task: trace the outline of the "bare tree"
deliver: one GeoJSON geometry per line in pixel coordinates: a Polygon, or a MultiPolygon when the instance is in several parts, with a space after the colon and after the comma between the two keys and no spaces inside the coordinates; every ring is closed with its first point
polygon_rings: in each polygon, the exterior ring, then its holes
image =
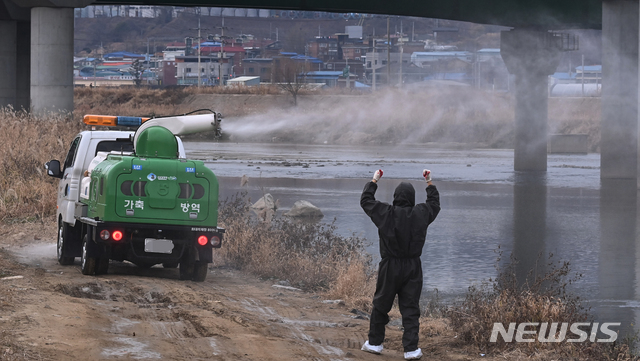
{"type": "Polygon", "coordinates": [[[306,83],[306,79],[311,65],[304,61],[289,59],[291,58],[274,58],[275,76],[275,80],[279,88],[290,93],[293,99],[293,105],[297,107],[297,98],[300,91],[306,83]]]}
{"type": "Polygon", "coordinates": [[[144,65],[143,63],[138,60],[140,59],[135,59],[137,60],[134,60],[131,66],[128,70],[129,74],[130,74],[134,77],[134,81],[136,86],[140,86],[142,81],[142,76],[145,70],[144,65]]]}

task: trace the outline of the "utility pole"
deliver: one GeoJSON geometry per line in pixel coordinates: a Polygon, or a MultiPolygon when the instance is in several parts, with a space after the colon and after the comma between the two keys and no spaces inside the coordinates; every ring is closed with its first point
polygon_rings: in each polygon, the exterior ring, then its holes
{"type": "Polygon", "coordinates": [[[221,29],[220,42],[220,53],[218,61],[218,69],[219,85],[222,85],[223,81],[222,68],[222,64],[224,57],[224,41],[225,37],[224,34],[224,30],[228,28],[224,26],[224,16],[222,19],[222,25],[217,28],[221,29]]]}
{"type": "MultiPolygon", "coordinates": [[[[147,64],[147,73],[151,72],[150,71],[150,63],[149,46],[149,38],[147,38],[147,52],[146,56],[147,64]]],[[[147,84],[148,86],[148,83],[147,84]]]]}
{"type": "Polygon", "coordinates": [[[350,75],[348,61],[348,57],[345,58],[346,62],[346,67],[347,71],[346,84],[347,89],[350,89],[350,75]]]}
{"type": "Polygon", "coordinates": [[[399,69],[399,83],[398,87],[401,88],[403,84],[403,78],[402,80],[403,74],[403,41],[401,41],[400,44],[400,50],[399,69]]]}
{"type": "Polygon", "coordinates": [[[585,92],[584,88],[585,80],[584,78],[585,74],[584,55],[585,54],[582,54],[582,74],[581,78],[582,88],[582,95],[584,98],[585,92]]]}
{"type": "Polygon", "coordinates": [[[390,58],[390,17],[387,17],[387,86],[391,85],[390,76],[390,63],[391,65],[390,58]]]}
{"type": "Polygon", "coordinates": [[[412,25],[412,34],[411,41],[414,42],[415,40],[415,22],[413,22],[412,25]]]}
{"type": "Polygon", "coordinates": [[[198,42],[198,70],[197,68],[198,76],[198,82],[197,86],[200,87],[201,85],[201,47],[202,41],[201,34],[201,30],[209,30],[201,28],[200,20],[200,16],[198,19],[198,28],[196,29],[189,29],[192,30],[198,30],[198,38],[197,36],[198,42]]]}
{"type": "Polygon", "coordinates": [[[372,81],[372,85],[373,91],[376,91],[376,63],[377,59],[376,48],[376,42],[375,38],[372,39],[373,43],[373,58],[371,63],[372,65],[373,70],[372,74],[373,78],[372,81]]]}

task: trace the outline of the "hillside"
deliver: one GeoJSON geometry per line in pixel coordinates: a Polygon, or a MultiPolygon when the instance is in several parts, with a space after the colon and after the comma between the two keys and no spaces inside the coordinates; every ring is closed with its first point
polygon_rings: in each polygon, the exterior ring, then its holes
{"type": "MultiPolygon", "coordinates": [[[[75,24],[75,53],[81,53],[85,49],[94,52],[102,45],[105,53],[116,51],[127,51],[141,53],[146,53],[148,44],[150,52],[162,50],[165,43],[173,41],[184,41],[185,37],[197,37],[198,18],[196,15],[183,13],[178,18],[127,18],[121,17],[77,18],[75,24]]],[[[258,39],[281,40],[286,50],[291,50],[294,42],[302,36],[307,39],[320,35],[327,36],[345,32],[345,26],[358,25],[358,20],[260,18],[224,17],[225,33],[233,35],[242,34],[252,34],[258,39]]],[[[432,36],[434,26],[459,28],[460,46],[481,47],[499,47],[499,33],[502,27],[433,19],[395,16],[390,19],[390,32],[394,34],[401,31],[410,36],[414,32],[416,39],[426,39],[432,36]]],[[[373,18],[363,21],[363,34],[375,34],[379,36],[387,33],[387,22],[385,18],[373,18]]],[[[221,17],[201,16],[202,36],[219,33],[223,22],[221,17]]]]}

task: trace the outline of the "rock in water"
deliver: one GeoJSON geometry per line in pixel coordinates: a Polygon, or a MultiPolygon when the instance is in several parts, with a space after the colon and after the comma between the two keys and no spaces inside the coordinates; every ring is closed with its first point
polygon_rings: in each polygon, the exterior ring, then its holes
{"type": "Polygon", "coordinates": [[[256,210],[272,209],[275,210],[276,208],[276,204],[273,197],[270,193],[267,193],[255,203],[250,207],[256,210]]]}
{"type": "Polygon", "coordinates": [[[265,221],[270,222],[275,214],[277,207],[273,197],[270,193],[267,193],[255,203],[251,207],[252,209],[261,220],[265,221]]]}
{"type": "Polygon", "coordinates": [[[324,216],[321,210],[310,202],[303,200],[301,200],[296,202],[289,212],[285,213],[284,216],[295,217],[320,218],[324,216]]]}

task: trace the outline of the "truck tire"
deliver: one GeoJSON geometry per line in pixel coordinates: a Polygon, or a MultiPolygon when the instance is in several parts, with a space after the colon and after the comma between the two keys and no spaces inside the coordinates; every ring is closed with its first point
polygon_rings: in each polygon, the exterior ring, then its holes
{"type": "Polygon", "coordinates": [[[208,273],[208,263],[204,262],[196,261],[194,265],[193,277],[193,281],[198,282],[202,282],[205,280],[208,273]]]}
{"type": "Polygon", "coordinates": [[[98,258],[96,263],[96,267],[95,274],[97,275],[106,274],[108,273],[109,263],[109,258],[105,257],[101,258],[98,258]]]}
{"type": "Polygon", "coordinates": [[[190,280],[193,278],[195,262],[191,261],[184,261],[184,260],[180,262],[179,266],[180,280],[190,280]]]}
{"type": "Polygon", "coordinates": [[[180,260],[179,266],[180,280],[190,280],[193,278],[195,262],[195,256],[193,250],[186,246],[186,247],[180,260]]]}
{"type": "Polygon", "coordinates": [[[64,222],[60,219],[58,223],[57,253],[57,257],[59,265],[70,265],[74,263],[75,257],[66,256],[66,251],[68,240],[70,233],[70,226],[64,222]]]}
{"type": "Polygon", "coordinates": [[[83,238],[82,246],[81,265],[81,271],[83,275],[94,275],[96,272],[96,263],[97,259],[93,257],[88,257],[88,248],[87,250],[89,240],[86,233],[83,238]]]}

